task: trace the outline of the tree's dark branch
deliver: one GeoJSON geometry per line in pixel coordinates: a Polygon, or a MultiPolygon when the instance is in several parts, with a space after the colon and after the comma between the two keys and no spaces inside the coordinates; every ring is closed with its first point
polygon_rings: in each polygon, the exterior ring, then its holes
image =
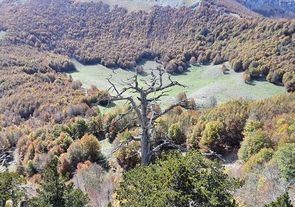
{"type": "Polygon", "coordinates": [[[147,99],[148,102],[156,101],[165,96],[168,96],[168,93],[172,90],[165,90],[167,91],[163,91],[158,95],[154,97],[147,99]]]}
{"type": "Polygon", "coordinates": [[[147,90],[147,94],[149,94],[155,92],[162,91],[164,90],[175,86],[186,87],[185,85],[181,84],[180,83],[176,81],[172,81],[171,78],[172,77],[169,77],[170,83],[164,86],[161,83],[160,86],[154,88],[150,88],[147,90]]]}
{"type": "Polygon", "coordinates": [[[181,152],[187,152],[188,150],[188,149],[180,145],[175,144],[172,140],[167,139],[165,140],[160,144],[153,148],[150,152],[150,156],[151,156],[162,149],[164,147],[168,147],[179,150],[181,152]]]}
{"type": "Polygon", "coordinates": [[[205,156],[210,157],[211,156],[212,157],[213,156],[218,158],[223,161],[226,161],[221,157],[223,156],[211,150],[208,151],[210,152],[205,153],[201,153],[205,156]]]}

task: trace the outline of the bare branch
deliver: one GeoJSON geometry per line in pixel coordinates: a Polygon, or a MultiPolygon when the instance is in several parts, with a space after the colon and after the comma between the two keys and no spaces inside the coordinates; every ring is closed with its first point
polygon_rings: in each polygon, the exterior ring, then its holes
{"type": "Polygon", "coordinates": [[[163,91],[164,90],[175,86],[186,87],[185,85],[181,84],[180,83],[176,81],[172,81],[170,77],[169,76],[170,83],[164,86],[161,86],[161,85],[155,88],[150,88],[147,90],[147,94],[149,94],[153,92],[163,91]]]}
{"type": "Polygon", "coordinates": [[[162,149],[164,147],[168,147],[179,150],[181,152],[187,152],[188,150],[188,149],[180,145],[175,144],[172,140],[167,139],[163,141],[164,142],[158,145],[150,151],[150,156],[151,156],[162,149]]]}
{"type": "Polygon", "coordinates": [[[165,96],[168,96],[168,93],[172,90],[165,90],[167,91],[162,91],[159,95],[149,99],[146,100],[149,102],[156,101],[165,96]]]}

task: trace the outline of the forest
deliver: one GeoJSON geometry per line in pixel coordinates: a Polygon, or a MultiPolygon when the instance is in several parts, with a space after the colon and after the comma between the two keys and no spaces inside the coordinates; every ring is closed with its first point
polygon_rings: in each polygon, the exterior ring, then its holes
{"type": "Polygon", "coordinates": [[[294,92],[295,86],[295,24],[294,20],[266,18],[247,11],[233,14],[231,8],[211,0],[203,1],[198,9],[165,7],[154,7],[152,11],[130,11],[119,7],[111,7],[101,2],[61,0],[30,0],[22,4],[14,0],[5,0],[0,3],[0,31],[5,31],[4,39],[0,39],[0,205],[4,207],[100,207],[105,206],[164,207],[168,206],[237,207],[289,207],[295,204],[295,96],[294,92]],[[158,103],[169,89],[176,86],[185,87],[184,83],[174,81],[173,76],[186,71],[192,65],[218,65],[229,61],[232,70],[243,73],[253,80],[264,80],[286,87],[286,93],[262,100],[232,100],[210,107],[198,108],[196,103],[183,92],[174,97],[175,101],[167,108],[158,103]],[[94,86],[87,88],[66,73],[76,70],[72,57],[85,64],[99,63],[111,68],[120,68],[135,71],[134,75],[120,91],[112,81],[108,79],[112,91],[104,91],[94,86]],[[151,81],[141,86],[138,82],[141,76],[137,66],[142,60],[154,60],[163,65],[164,69],[156,69],[158,73],[145,74],[151,81]],[[169,82],[163,83],[162,76],[165,72],[171,74],[169,82]],[[128,91],[135,93],[134,97],[128,95],[128,91]],[[143,160],[146,149],[148,156],[143,160]]]}
{"type": "Polygon", "coordinates": [[[162,63],[169,73],[181,73],[186,70],[190,64],[219,64],[229,60],[235,71],[249,73],[252,79],[265,79],[275,84],[283,84],[288,91],[294,91],[294,42],[295,24],[294,20],[277,20],[248,16],[242,18],[234,15],[225,7],[221,7],[213,1],[204,1],[197,11],[190,8],[155,7],[151,12],[138,11],[130,12],[123,8],[117,7],[111,7],[102,3],[61,1],[42,1],[36,0],[24,5],[16,5],[12,2],[3,3],[0,8],[2,14],[0,25],[8,31],[8,41],[14,44],[25,44],[42,50],[70,56],[86,64],[100,63],[108,67],[120,67],[132,70],[141,59],[155,59],[162,63]]]}

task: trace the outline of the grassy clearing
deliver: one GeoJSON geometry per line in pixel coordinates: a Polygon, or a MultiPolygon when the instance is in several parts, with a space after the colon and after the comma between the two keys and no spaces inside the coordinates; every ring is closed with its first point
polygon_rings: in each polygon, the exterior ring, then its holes
{"type": "MultiPolygon", "coordinates": [[[[176,8],[183,6],[192,6],[194,5],[199,1],[195,0],[144,0],[146,1],[138,0],[119,0],[121,1],[115,0],[102,0],[102,2],[107,4],[113,7],[117,5],[126,9],[131,12],[133,11],[137,11],[141,10],[149,12],[153,7],[157,5],[160,6],[165,6],[178,7],[176,8]]],[[[84,2],[88,2],[91,0],[78,0],[84,2]]],[[[94,0],[98,2],[101,0],[94,0]]]]}
{"type": "MultiPolygon", "coordinates": [[[[252,85],[245,84],[242,78],[242,73],[236,73],[230,70],[229,74],[224,75],[221,70],[221,65],[213,66],[212,64],[207,66],[194,66],[185,74],[174,76],[171,78],[187,86],[186,88],[178,87],[173,88],[173,90],[169,92],[169,96],[163,98],[162,104],[167,105],[174,100],[174,97],[181,92],[186,92],[189,97],[200,99],[207,97],[215,96],[218,102],[222,102],[237,98],[250,99],[252,100],[265,98],[286,92],[285,91],[284,87],[277,86],[265,81],[254,81],[252,85]]],[[[133,72],[120,69],[112,70],[100,65],[85,66],[74,60],[73,59],[78,71],[70,74],[76,80],[80,80],[86,88],[94,85],[102,89],[108,89],[110,86],[106,79],[112,75],[114,81],[119,88],[123,88],[122,81],[126,80],[134,75],[133,72]]],[[[152,61],[148,61],[143,64],[144,70],[149,70],[152,68],[156,68],[159,64],[152,61]]],[[[141,78],[148,81],[148,77],[143,77],[141,78]]],[[[165,81],[167,81],[167,77],[165,77],[165,81]]]]}

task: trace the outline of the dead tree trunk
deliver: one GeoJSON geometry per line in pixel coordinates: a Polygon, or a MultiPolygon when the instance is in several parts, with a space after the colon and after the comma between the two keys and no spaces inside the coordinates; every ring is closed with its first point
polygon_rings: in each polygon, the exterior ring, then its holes
{"type": "Polygon", "coordinates": [[[140,138],[141,144],[141,161],[142,165],[148,165],[151,157],[155,149],[159,150],[159,146],[157,146],[153,149],[151,149],[151,136],[154,125],[157,119],[170,111],[174,108],[178,106],[182,106],[183,103],[176,103],[172,105],[161,113],[155,115],[155,114],[151,106],[154,103],[160,100],[163,96],[167,96],[168,89],[173,87],[178,86],[184,87],[185,86],[175,81],[171,80],[170,75],[168,78],[168,83],[164,85],[163,80],[164,70],[158,68],[156,71],[157,73],[155,75],[152,71],[150,75],[151,78],[149,82],[143,81],[145,86],[140,86],[138,79],[138,73],[131,79],[124,83],[126,87],[121,90],[119,90],[115,84],[111,80],[111,78],[108,79],[112,90],[116,95],[110,97],[110,101],[116,101],[125,100],[129,102],[131,106],[131,111],[135,111],[137,116],[138,121],[141,128],[141,134],[140,138]],[[148,116],[150,112],[153,116],[148,116]],[[137,97],[138,101],[133,97],[137,97]]]}

